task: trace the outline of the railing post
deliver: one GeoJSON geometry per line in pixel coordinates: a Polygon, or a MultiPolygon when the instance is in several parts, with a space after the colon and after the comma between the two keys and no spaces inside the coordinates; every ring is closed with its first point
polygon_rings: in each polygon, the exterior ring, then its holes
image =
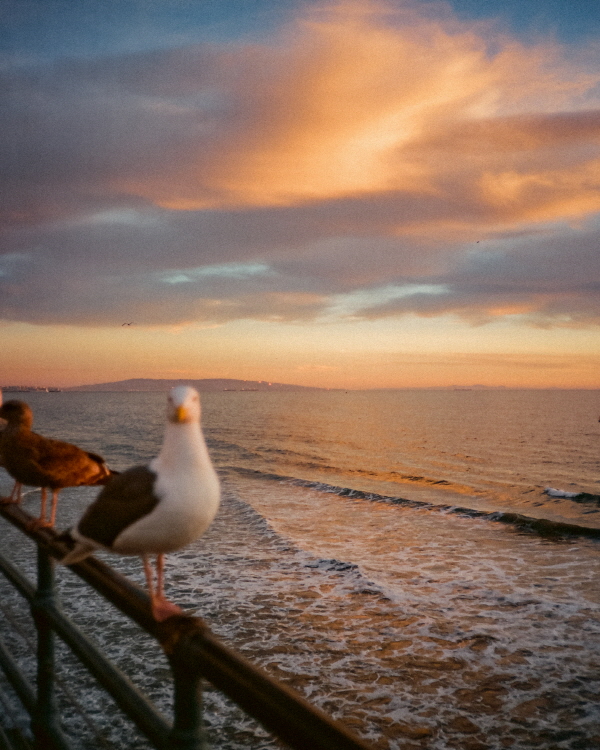
{"type": "Polygon", "coordinates": [[[249,662],[240,654],[222,644],[200,618],[183,615],[159,623],[152,617],[147,594],[103,562],[92,557],[73,566],[73,571],[161,644],[172,670],[175,693],[173,726],[158,713],[140,693],[61,612],[58,597],[55,592],[53,562],[46,550],[61,560],[70,546],[52,529],[35,527],[34,520],[17,505],[0,505],[0,515],[33,539],[38,545],[38,583],[37,588],[0,554],[0,571],[21,595],[31,603],[31,609],[38,635],[37,661],[38,665],[37,694],[15,660],[2,654],[4,650],[0,642],[0,665],[31,716],[36,750],[73,750],[74,746],[60,730],[55,693],[54,638],[55,632],[115,699],[117,703],[159,750],[207,750],[202,719],[200,674],[278,738],[297,750],[368,750],[370,746],[295,693],[249,662]]]}
{"type": "Polygon", "coordinates": [[[169,748],[176,750],[208,750],[202,720],[202,692],[201,687],[202,679],[198,672],[190,667],[183,654],[178,653],[179,649],[176,647],[174,653],[168,656],[174,680],[174,716],[173,727],[169,737],[169,748]]]}
{"type": "Polygon", "coordinates": [[[31,605],[32,613],[37,631],[37,699],[35,713],[32,720],[32,729],[35,739],[35,746],[41,750],[62,746],[62,734],[59,726],[55,690],[54,633],[44,612],[44,606],[48,604],[56,605],[56,597],[54,583],[54,561],[38,546],[37,554],[38,570],[38,586],[31,605]]]}

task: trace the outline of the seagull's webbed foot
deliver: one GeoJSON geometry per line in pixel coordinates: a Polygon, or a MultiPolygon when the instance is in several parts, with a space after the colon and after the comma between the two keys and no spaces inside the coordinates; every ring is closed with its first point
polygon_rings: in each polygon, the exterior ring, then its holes
{"type": "Polygon", "coordinates": [[[49,521],[43,518],[38,518],[31,521],[27,524],[27,529],[32,531],[37,530],[44,528],[53,528],[53,524],[49,521]]]}
{"type": "Polygon", "coordinates": [[[156,557],[157,585],[154,589],[152,570],[148,555],[144,554],[142,557],[147,584],[151,602],[151,608],[154,619],[158,622],[162,622],[171,617],[185,614],[183,610],[164,596],[164,554],[160,553],[156,557]]]}
{"type": "Polygon", "coordinates": [[[156,597],[152,599],[152,612],[154,619],[158,622],[162,622],[169,618],[169,617],[178,616],[185,614],[183,610],[177,605],[163,597],[156,597]]]}

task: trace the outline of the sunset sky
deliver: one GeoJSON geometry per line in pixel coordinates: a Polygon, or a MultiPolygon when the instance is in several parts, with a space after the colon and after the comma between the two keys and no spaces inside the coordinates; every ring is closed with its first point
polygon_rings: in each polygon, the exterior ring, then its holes
{"type": "Polygon", "coordinates": [[[3,0],[0,6],[0,161],[0,383],[66,386],[133,378],[240,378],[344,388],[486,385],[600,388],[600,3],[596,0],[506,0],[293,2],[289,0],[3,0]]]}

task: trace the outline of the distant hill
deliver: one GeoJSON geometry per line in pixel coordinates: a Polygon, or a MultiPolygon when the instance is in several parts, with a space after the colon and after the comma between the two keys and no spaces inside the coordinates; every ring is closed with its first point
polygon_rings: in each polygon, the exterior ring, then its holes
{"type": "Polygon", "coordinates": [[[124,391],[129,392],[145,392],[164,391],[179,385],[191,385],[200,392],[221,391],[308,391],[331,390],[327,389],[263,381],[256,381],[229,379],[156,379],[138,378],[106,383],[77,386],[62,388],[65,391],[110,392],[124,391]]]}

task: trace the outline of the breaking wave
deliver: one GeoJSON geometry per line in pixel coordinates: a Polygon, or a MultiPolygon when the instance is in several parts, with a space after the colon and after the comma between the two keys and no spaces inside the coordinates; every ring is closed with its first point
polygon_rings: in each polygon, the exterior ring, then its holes
{"type": "MultiPolygon", "coordinates": [[[[308,480],[240,467],[229,466],[223,467],[223,471],[231,471],[244,476],[273,481],[300,487],[304,487],[329,494],[407,508],[454,514],[466,517],[474,518],[511,525],[521,531],[534,533],[546,537],[560,537],[575,536],[600,539],[600,529],[591,527],[543,518],[537,518],[510,511],[487,511],[456,505],[408,499],[396,496],[389,496],[367,491],[333,485],[323,482],[308,480]]],[[[600,496],[585,493],[579,493],[571,499],[577,502],[592,502],[600,505],[600,496]]]]}

